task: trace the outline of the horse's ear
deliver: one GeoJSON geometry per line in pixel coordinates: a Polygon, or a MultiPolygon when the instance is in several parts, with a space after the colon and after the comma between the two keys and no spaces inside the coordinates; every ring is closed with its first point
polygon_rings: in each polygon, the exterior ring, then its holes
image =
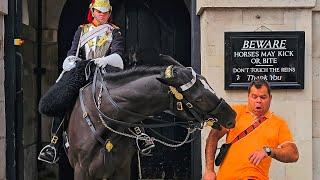
{"type": "Polygon", "coordinates": [[[169,83],[168,79],[160,77],[155,78],[162,83],[168,85],[169,85],[169,83]]]}

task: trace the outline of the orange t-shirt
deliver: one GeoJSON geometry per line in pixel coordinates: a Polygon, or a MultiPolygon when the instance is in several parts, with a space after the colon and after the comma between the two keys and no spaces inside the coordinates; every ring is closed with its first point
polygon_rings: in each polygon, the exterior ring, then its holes
{"type": "MultiPolygon", "coordinates": [[[[289,129],[287,123],[282,119],[269,111],[264,115],[267,119],[258,127],[246,136],[235,143],[231,145],[231,146],[228,152],[217,173],[217,180],[243,180],[254,179],[265,180],[269,179],[269,170],[271,163],[271,157],[267,157],[262,160],[259,165],[255,166],[256,165],[251,164],[248,158],[250,153],[258,150],[262,150],[264,146],[268,146],[272,148],[276,148],[283,143],[293,141],[292,135],[289,129]]],[[[232,107],[237,113],[236,122],[236,126],[228,132],[226,141],[227,143],[231,142],[234,138],[251,124],[253,123],[254,119],[254,115],[250,113],[246,105],[236,105],[232,107]]]]}

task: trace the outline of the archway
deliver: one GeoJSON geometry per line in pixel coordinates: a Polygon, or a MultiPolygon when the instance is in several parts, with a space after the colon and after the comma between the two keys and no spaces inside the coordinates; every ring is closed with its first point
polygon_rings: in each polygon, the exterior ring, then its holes
{"type": "MultiPolygon", "coordinates": [[[[173,1],[167,0],[110,0],[113,7],[113,22],[120,28],[125,39],[125,47],[126,53],[137,48],[150,48],[157,49],[160,53],[170,55],[177,59],[182,64],[186,66],[191,66],[191,28],[190,15],[188,10],[189,6],[185,4],[184,0],[177,0],[173,1]]],[[[173,149],[157,145],[152,157],[142,158],[142,168],[143,178],[151,179],[168,178],[174,178],[191,179],[191,145],[187,144],[180,148],[173,149]]],[[[90,0],[83,0],[80,2],[77,0],[67,0],[61,14],[58,33],[58,37],[59,69],[73,40],[73,35],[79,25],[84,23],[90,0]]],[[[162,129],[158,130],[167,137],[175,139],[179,138],[186,133],[182,130],[177,128],[170,128],[168,129],[162,129]]],[[[66,168],[67,159],[61,158],[60,179],[72,179],[66,168]]],[[[167,116],[163,116],[164,119],[172,119],[173,117],[167,116]]],[[[135,179],[136,174],[131,178],[135,179]]],[[[132,168],[137,168],[134,164],[132,168]]]]}

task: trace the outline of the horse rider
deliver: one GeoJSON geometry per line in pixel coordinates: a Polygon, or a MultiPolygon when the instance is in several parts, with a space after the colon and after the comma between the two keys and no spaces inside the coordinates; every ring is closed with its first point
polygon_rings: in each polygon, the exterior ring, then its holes
{"type": "Polygon", "coordinates": [[[114,70],[121,70],[125,67],[122,58],[124,51],[123,38],[119,28],[110,22],[110,18],[112,10],[109,0],[93,0],[90,5],[87,19],[89,23],[81,25],[79,27],[75,33],[70,50],[68,52],[63,64],[63,70],[56,82],[42,98],[39,103],[39,111],[43,114],[50,116],[54,116],[51,130],[52,136],[51,143],[45,146],[40,152],[38,159],[50,163],[54,163],[58,161],[58,148],[61,143],[58,140],[62,133],[61,126],[65,113],[71,110],[78,96],[79,89],[84,86],[87,82],[85,78],[75,79],[77,75],[67,75],[73,72],[78,68],[84,75],[84,70],[85,66],[78,67],[81,61],[86,60],[94,60],[95,65],[105,70],[108,67],[114,70]],[[54,109],[60,109],[59,113],[57,113],[54,109]],[[62,100],[54,104],[59,98],[62,100]],[[73,93],[71,97],[69,93],[73,93]],[[68,87],[69,84],[73,85],[68,87]],[[72,92],[69,91],[73,88],[72,92]]]}
{"type": "MultiPolygon", "coordinates": [[[[88,24],[80,25],[74,36],[71,47],[63,63],[63,70],[56,82],[46,93],[41,99],[39,103],[39,111],[43,114],[54,117],[53,119],[51,131],[52,136],[51,143],[45,146],[40,152],[38,158],[39,160],[50,163],[54,163],[58,161],[58,150],[61,143],[62,142],[58,141],[62,134],[62,130],[61,126],[66,112],[70,112],[78,96],[79,89],[86,85],[89,82],[86,77],[85,70],[88,62],[83,60],[93,60],[96,66],[100,67],[103,72],[119,71],[124,69],[124,62],[122,58],[124,55],[124,40],[120,32],[120,28],[110,22],[112,9],[109,0],[92,0],[89,9],[87,19],[89,23],[88,24]]],[[[148,150],[155,146],[153,143],[145,142],[139,142],[139,151],[148,150]]],[[[139,130],[144,132],[144,128],[139,130]]]]}

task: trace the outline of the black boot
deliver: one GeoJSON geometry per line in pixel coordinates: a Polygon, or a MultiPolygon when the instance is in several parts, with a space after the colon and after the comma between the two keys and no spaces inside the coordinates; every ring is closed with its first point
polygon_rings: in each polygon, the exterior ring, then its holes
{"type": "Polygon", "coordinates": [[[53,120],[52,124],[52,128],[51,132],[52,136],[51,143],[42,148],[42,149],[39,154],[38,159],[38,160],[46,162],[51,164],[56,163],[59,159],[59,154],[58,150],[60,146],[61,142],[60,143],[59,138],[61,138],[62,134],[62,127],[63,117],[54,117],[53,120]]]}

